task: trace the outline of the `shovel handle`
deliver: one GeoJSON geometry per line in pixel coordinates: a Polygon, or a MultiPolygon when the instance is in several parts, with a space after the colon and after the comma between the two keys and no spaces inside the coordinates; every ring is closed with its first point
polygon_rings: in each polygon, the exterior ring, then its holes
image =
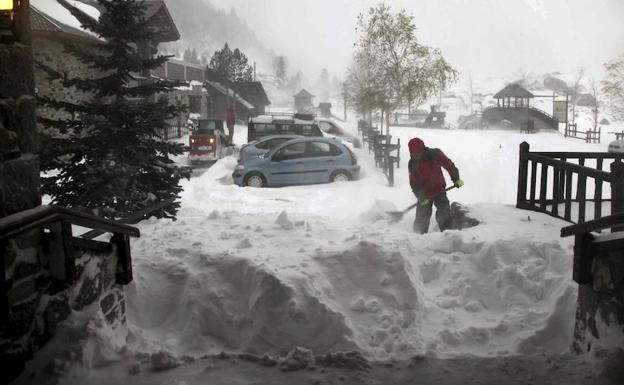
{"type": "MultiPolygon", "coordinates": [[[[427,199],[431,200],[437,197],[443,193],[455,188],[457,188],[458,187],[454,185],[449,187],[444,190],[437,193],[432,196],[427,198],[427,199]]],[[[417,202],[405,209],[403,212],[404,213],[408,212],[410,210],[418,205],[418,200],[417,202]]]]}

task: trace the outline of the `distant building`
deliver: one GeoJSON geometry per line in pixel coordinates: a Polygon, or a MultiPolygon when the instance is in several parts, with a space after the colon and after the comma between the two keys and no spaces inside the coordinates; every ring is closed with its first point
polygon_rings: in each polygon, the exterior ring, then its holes
{"type": "Polygon", "coordinates": [[[332,104],[328,102],[323,102],[325,103],[319,103],[319,107],[318,107],[320,111],[320,115],[323,117],[328,118],[332,116],[331,110],[332,106],[332,104]]]}
{"type": "Polygon", "coordinates": [[[313,104],[312,99],[314,96],[306,90],[302,89],[301,91],[294,96],[294,105],[295,111],[300,112],[306,112],[312,108],[313,104]]]}
{"type": "Polygon", "coordinates": [[[552,115],[531,106],[529,101],[536,96],[518,84],[514,83],[506,86],[493,96],[497,100],[496,105],[485,108],[482,113],[482,121],[484,126],[492,126],[522,128],[529,130],[541,130],[558,129],[558,122],[552,115]]]}
{"type": "Polygon", "coordinates": [[[208,113],[208,118],[225,120],[226,118],[227,110],[230,105],[234,105],[237,119],[239,121],[247,121],[249,117],[254,116],[254,105],[244,98],[233,89],[225,84],[225,82],[215,80],[214,76],[207,72],[208,79],[204,82],[204,85],[210,95],[208,113]]]}

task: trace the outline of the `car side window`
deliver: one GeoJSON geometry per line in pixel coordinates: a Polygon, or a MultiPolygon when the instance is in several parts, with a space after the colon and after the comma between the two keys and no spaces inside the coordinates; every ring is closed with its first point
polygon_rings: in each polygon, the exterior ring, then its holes
{"type": "Polygon", "coordinates": [[[320,129],[323,131],[334,135],[338,135],[340,133],[338,129],[332,124],[328,122],[324,121],[322,121],[318,123],[320,129]]]}
{"type": "Polygon", "coordinates": [[[277,129],[276,125],[274,124],[259,123],[255,124],[255,131],[257,132],[258,136],[268,135],[276,133],[277,129]]]}
{"type": "Polygon", "coordinates": [[[269,141],[267,141],[268,145],[268,148],[271,149],[277,147],[283,143],[291,139],[283,138],[276,138],[278,139],[273,139],[269,141]]]}
{"type": "Polygon", "coordinates": [[[332,147],[329,143],[321,142],[308,142],[306,149],[306,155],[315,157],[330,156],[332,155],[332,147]]]}
{"type": "Polygon", "coordinates": [[[281,127],[281,133],[284,134],[296,134],[296,129],[295,125],[289,124],[282,124],[281,127]]]}
{"type": "Polygon", "coordinates": [[[255,145],[256,148],[261,149],[268,149],[270,145],[270,140],[264,140],[266,141],[262,141],[256,144],[255,145]]]}
{"type": "MultiPolygon", "coordinates": [[[[301,128],[301,135],[308,136],[315,136],[315,132],[312,125],[302,125],[301,128]]],[[[317,135],[320,136],[322,136],[322,134],[317,135]]]]}
{"type": "Polygon", "coordinates": [[[301,143],[297,143],[288,145],[277,151],[272,160],[287,160],[300,158],[305,155],[306,143],[305,142],[301,143]]]}

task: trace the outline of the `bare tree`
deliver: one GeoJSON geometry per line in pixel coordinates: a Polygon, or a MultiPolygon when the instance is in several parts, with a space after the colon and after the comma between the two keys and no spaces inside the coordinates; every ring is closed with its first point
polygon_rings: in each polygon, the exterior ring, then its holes
{"type": "Polygon", "coordinates": [[[601,89],[607,100],[611,112],[614,118],[618,120],[624,120],[624,54],[618,58],[606,64],[605,67],[607,72],[606,79],[601,82],[602,87],[601,89]]]}
{"type": "Polygon", "coordinates": [[[412,15],[403,10],[393,14],[389,5],[382,3],[368,9],[367,13],[358,16],[356,31],[360,33],[353,62],[349,70],[349,78],[352,82],[351,86],[356,104],[366,109],[379,109],[386,120],[386,133],[389,132],[390,115],[397,107],[414,102],[420,104],[455,81],[458,73],[445,60],[439,50],[420,44],[415,34],[416,29],[412,15]]]}
{"type": "Polygon", "coordinates": [[[595,79],[592,78],[589,83],[590,91],[592,92],[594,104],[592,107],[593,127],[594,132],[597,129],[599,120],[598,119],[599,110],[598,89],[595,79]]]}

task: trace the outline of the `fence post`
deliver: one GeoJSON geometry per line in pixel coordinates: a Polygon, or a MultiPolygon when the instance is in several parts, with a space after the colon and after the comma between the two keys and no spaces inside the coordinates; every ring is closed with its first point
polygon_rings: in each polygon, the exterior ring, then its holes
{"type": "Polygon", "coordinates": [[[517,199],[516,208],[524,208],[526,205],[527,177],[528,171],[528,164],[529,144],[526,142],[522,142],[519,147],[519,165],[518,180],[517,199]]]}
{"type": "MultiPolygon", "coordinates": [[[[624,211],[624,163],[622,163],[621,159],[617,159],[610,165],[611,175],[611,195],[612,199],[611,204],[611,215],[624,211]]],[[[620,231],[624,231],[624,226],[616,226],[611,229],[612,232],[620,231]]]]}
{"type": "Polygon", "coordinates": [[[389,150],[386,150],[386,161],[388,165],[388,176],[390,188],[394,186],[394,163],[389,153],[389,150]]]}

